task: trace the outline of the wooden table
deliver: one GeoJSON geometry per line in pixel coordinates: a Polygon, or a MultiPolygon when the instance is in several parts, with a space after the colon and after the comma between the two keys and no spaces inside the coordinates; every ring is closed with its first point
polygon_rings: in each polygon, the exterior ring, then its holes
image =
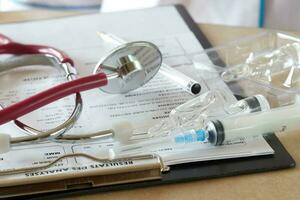
{"type": "MultiPolygon", "coordinates": [[[[167,185],[122,191],[99,193],[66,198],[64,199],[90,199],[113,199],[132,200],[137,199],[142,200],[153,199],[158,200],[162,199],[166,200],[183,199],[192,199],[227,200],[240,199],[247,200],[254,199],[259,200],[290,199],[300,199],[300,169],[297,165],[296,168],[277,171],[253,174],[230,177],[196,181],[184,183],[167,185]]],[[[199,26],[213,45],[219,45],[236,38],[257,33],[262,29],[221,26],[205,24],[200,24],[199,26]]],[[[53,17],[60,17],[79,13],[57,12],[33,11],[25,11],[23,12],[4,12],[0,13],[0,23],[4,23],[53,17]]],[[[297,163],[300,163],[300,134],[296,133],[283,133],[278,137],[297,163]]]]}

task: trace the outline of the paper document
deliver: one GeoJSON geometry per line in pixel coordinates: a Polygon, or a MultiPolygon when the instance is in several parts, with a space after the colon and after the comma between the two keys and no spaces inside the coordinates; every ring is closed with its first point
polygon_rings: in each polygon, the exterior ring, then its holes
{"type": "MultiPolygon", "coordinates": [[[[96,63],[112,49],[115,45],[104,42],[97,36],[97,31],[105,31],[116,35],[129,41],[143,40],[155,43],[163,53],[163,62],[190,76],[195,80],[199,81],[202,86],[202,93],[217,88],[224,91],[229,101],[236,101],[229,88],[219,79],[209,80],[204,75],[200,73],[201,69],[196,69],[192,62],[191,57],[200,53],[203,49],[174,7],[170,6],[139,11],[88,15],[42,21],[14,24],[0,25],[0,32],[18,42],[53,46],[66,52],[74,61],[80,77],[91,74],[96,63]]],[[[76,125],[67,134],[89,133],[101,130],[110,129],[113,123],[126,120],[133,124],[135,137],[139,138],[146,134],[148,129],[162,120],[167,118],[172,109],[194,97],[169,78],[159,72],[152,80],[141,88],[123,95],[117,95],[107,94],[98,89],[82,92],[83,102],[83,111],[76,125]]],[[[0,155],[0,170],[22,167],[38,166],[44,163],[48,163],[62,155],[73,153],[86,153],[99,157],[107,157],[108,149],[116,145],[111,138],[85,143],[57,143],[49,141],[39,144],[13,146],[12,151],[0,155]]],[[[175,164],[196,161],[269,154],[273,153],[272,148],[261,138],[256,141],[240,141],[220,147],[214,147],[208,144],[200,145],[192,151],[188,149],[179,153],[170,146],[157,146],[150,151],[160,154],[167,164],[175,164]]],[[[11,73],[0,74],[0,104],[9,105],[58,83],[64,81],[64,76],[53,69],[34,66],[15,70],[11,73]]],[[[22,118],[21,121],[25,122],[38,129],[46,130],[59,124],[68,117],[74,106],[74,97],[70,96],[51,104],[22,118]]],[[[30,176],[49,176],[67,169],[88,171],[93,166],[102,164],[83,158],[69,158],[61,161],[56,165],[43,172],[27,173],[10,176],[10,179],[25,179],[30,176]]],[[[25,134],[9,123],[0,127],[0,132],[18,136],[25,134]]],[[[211,62],[208,57],[207,62],[211,62]]]]}

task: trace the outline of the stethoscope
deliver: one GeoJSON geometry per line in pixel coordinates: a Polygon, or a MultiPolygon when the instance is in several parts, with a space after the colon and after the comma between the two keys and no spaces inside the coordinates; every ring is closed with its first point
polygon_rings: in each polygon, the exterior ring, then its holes
{"type": "MultiPolygon", "coordinates": [[[[84,135],[64,136],[64,133],[72,127],[80,115],[83,106],[80,92],[96,88],[100,88],[104,92],[113,94],[120,93],[126,93],[139,87],[150,81],[158,71],[162,63],[162,55],[158,48],[152,43],[143,41],[130,42],[119,46],[98,62],[92,75],[80,78],[76,78],[77,73],[72,60],[68,55],[57,49],[49,46],[23,44],[15,42],[7,37],[0,34],[0,54],[9,54],[16,55],[0,63],[0,72],[20,67],[35,65],[43,65],[55,67],[64,72],[67,80],[66,82],[48,89],[26,99],[7,107],[0,106],[0,125],[1,125],[13,120],[16,126],[31,135],[11,138],[10,136],[3,134],[0,135],[2,145],[14,144],[43,139],[48,138],[71,140],[85,139],[104,135],[110,132],[114,132],[114,130],[106,130],[84,135]],[[75,94],[75,106],[72,113],[66,121],[58,126],[47,131],[40,131],[16,119],[50,103],[72,94],[75,94]]],[[[131,130],[130,125],[122,123],[116,126],[119,131],[124,129],[131,130]]]]}

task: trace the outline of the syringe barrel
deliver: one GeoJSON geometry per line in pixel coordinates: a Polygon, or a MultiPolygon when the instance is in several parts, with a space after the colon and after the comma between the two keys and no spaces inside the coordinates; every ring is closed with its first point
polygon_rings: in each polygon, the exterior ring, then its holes
{"type": "Polygon", "coordinates": [[[217,120],[208,122],[206,126],[206,130],[209,135],[209,141],[215,145],[219,145],[226,141],[237,138],[244,137],[246,138],[273,132],[290,131],[300,130],[300,105],[295,105],[282,107],[262,112],[257,112],[248,114],[229,117],[221,120],[217,120]]]}

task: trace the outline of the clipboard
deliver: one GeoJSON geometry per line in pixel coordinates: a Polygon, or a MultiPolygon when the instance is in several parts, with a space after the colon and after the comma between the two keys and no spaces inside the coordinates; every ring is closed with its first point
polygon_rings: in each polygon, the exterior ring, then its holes
{"type": "MultiPolygon", "coordinates": [[[[295,166],[295,162],[278,139],[275,134],[271,133],[264,137],[266,140],[273,149],[275,153],[271,155],[249,157],[209,161],[204,161],[177,165],[171,166],[170,170],[163,170],[163,164],[159,157],[151,156],[146,158],[153,160],[152,165],[135,172],[131,170],[120,173],[112,174],[104,174],[100,176],[88,177],[81,177],[74,179],[67,179],[63,181],[50,182],[41,186],[32,184],[22,188],[12,187],[5,188],[7,193],[19,192],[20,194],[24,195],[24,191],[36,189],[42,194],[33,195],[31,194],[25,197],[27,198],[36,199],[36,198],[51,199],[59,197],[88,193],[93,193],[117,190],[121,190],[145,187],[150,186],[190,181],[204,179],[232,176],[243,174],[253,173],[290,168],[295,166]],[[97,179],[99,184],[93,184],[97,182],[97,179]]],[[[211,48],[212,46],[203,33],[194,22],[185,8],[181,5],[174,5],[177,11],[190,29],[204,48],[211,48]]],[[[218,65],[222,65],[222,63],[218,63],[218,65]]]]}

